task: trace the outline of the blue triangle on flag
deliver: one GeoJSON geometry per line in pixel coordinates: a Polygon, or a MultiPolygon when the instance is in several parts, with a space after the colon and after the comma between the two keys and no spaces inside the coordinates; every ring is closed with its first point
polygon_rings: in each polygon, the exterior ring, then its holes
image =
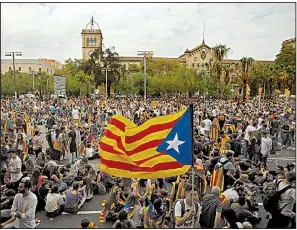
{"type": "Polygon", "coordinates": [[[192,165],[192,147],[191,124],[191,118],[190,107],[188,107],[187,110],[178,121],[164,140],[159,146],[157,149],[158,152],[164,152],[171,156],[175,159],[180,163],[184,165],[192,165]]]}

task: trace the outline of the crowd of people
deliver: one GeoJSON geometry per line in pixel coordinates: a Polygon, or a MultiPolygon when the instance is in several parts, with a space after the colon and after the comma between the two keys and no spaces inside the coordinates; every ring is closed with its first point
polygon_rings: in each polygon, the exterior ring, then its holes
{"type": "MultiPolygon", "coordinates": [[[[296,120],[295,100],[280,98],[262,100],[260,104],[258,98],[250,101],[190,98],[154,98],[145,100],[138,98],[104,99],[94,98],[41,99],[35,98],[25,99],[1,98],[1,228],[36,228],[36,211],[43,211],[50,219],[64,212],[76,214],[83,205],[98,196],[109,194],[103,205],[103,212],[98,218],[100,223],[113,221],[113,228],[257,228],[263,219],[258,215],[258,207],[255,197],[260,193],[269,220],[266,228],[295,228],[295,183],[296,179],[295,164],[277,165],[272,168],[268,166],[267,160],[270,153],[278,156],[283,148],[291,149],[296,137],[296,120]],[[149,119],[175,113],[185,108],[191,103],[194,107],[194,148],[195,164],[202,169],[203,174],[195,173],[194,194],[191,185],[192,172],[168,178],[147,179],[116,177],[94,168],[90,161],[96,159],[100,164],[100,140],[111,117],[116,114],[121,114],[139,126],[149,119]],[[212,176],[218,168],[222,168],[224,182],[222,187],[212,183],[212,176]],[[46,126],[46,133],[40,130],[42,126],[46,126]]],[[[81,223],[82,228],[94,228],[96,220],[83,219],[81,223]]]]}

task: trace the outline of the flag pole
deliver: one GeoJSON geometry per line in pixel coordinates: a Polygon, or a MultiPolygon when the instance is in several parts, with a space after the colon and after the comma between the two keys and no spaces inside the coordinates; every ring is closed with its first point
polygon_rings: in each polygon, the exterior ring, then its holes
{"type": "MultiPolygon", "coordinates": [[[[194,197],[194,132],[193,114],[194,116],[193,109],[193,104],[190,104],[190,113],[191,119],[190,117],[190,122],[191,128],[190,126],[191,134],[191,149],[192,163],[191,167],[192,171],[192,206],[194,211],[197,212],[197,210],[195,210],[194,197]]],[[[192,219],[193,229],[195,225],[195,215],[193,215],[192,219]]]]}

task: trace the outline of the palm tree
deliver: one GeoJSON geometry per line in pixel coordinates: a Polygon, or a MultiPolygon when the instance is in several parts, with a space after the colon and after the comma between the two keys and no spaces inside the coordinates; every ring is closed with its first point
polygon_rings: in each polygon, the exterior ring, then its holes
{"type": "Polygon", "coordinates": [[[250,76],[250,72],[253,66],[254,59],[250,57],[244,57],[240,59],[241,65],[241,77],[243,89],[243,101],[245,101],[246,97],[246,91],[248,82],[249,84],[250,76]]]}
{"type": "Polygon", "coordinates": [[[226,47],[226,45],[225,45],[219,44],[221,45],[216,45],[216,46],[212,48],[214,56],[213,70],[216,72],[217,80],[217,93],[219,93],[220,83],[221,74],[222,70],[222,63],[223,59],[227,57],[229,52],[231,51],[231,49],[226,47]]]}
{"type": "Polygon", "coordinates": [[[233,69],[232,68],[230,64],[225,64],[224,66],[223,64],[223,68],[225,73],[224,79],[225,85],[228,85],[229,84],[231,79],[230,80],[230,76],[231,74],[233,69]]]}

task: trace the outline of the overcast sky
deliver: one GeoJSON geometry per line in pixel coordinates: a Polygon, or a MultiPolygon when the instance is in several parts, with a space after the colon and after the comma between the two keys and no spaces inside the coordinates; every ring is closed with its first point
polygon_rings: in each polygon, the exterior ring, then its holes
{"type": "Polygon", "coordinates": [[[228,59],[239,59],[244,56],[250,56],[258,60],[274,60],[275,56],[279,51],[283,40],[295,37],[295,3],[177,3],[145,3],[121,3],[117,4],[89,3],[63,3],[55,4],[35,3],[1,4],[1,57],[3,58],[5,51],[21,51],[24,58],[49,58],[58,60],[63,63],[66,58],[82,58],[81,43],[81,31],[90,20],[92,15],[101,28],[103,35],[103,42],[106,47],[115,46],[118,53],[122,56],[136,56],[137,50],[154,50],[154,56],[171,57],[179,57],[187,48],[191,49],[202,43],[203,34],[203,22],[206,21],[205,38],[205,43],[211,47],[221,43],[225,44],[233,50],[228,59]]]}

